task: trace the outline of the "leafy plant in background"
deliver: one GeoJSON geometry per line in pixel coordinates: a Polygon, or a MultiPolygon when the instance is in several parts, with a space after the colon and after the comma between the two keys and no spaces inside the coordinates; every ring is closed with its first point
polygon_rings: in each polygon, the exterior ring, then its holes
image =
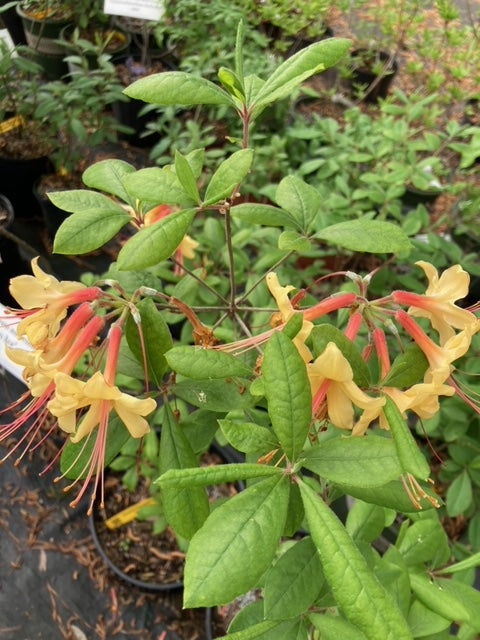
{"type": "Polygon", "coordinates": [[[56,253],[81,254],[99,248],[124,227],[135,230],[102,280],[88,284],[58,281],[33,264],[34,275],[15,278],[10,289],[23,308],[10,313],[19,316],[18,334],[27,336],[35,351],[8,350],[9,357],[22,366],[32,399],[11,423],[0,426],[0,438],[25,428],[18,447],[28,448],[48,411],[57,418],[59,429],[70,434],[61,456],[62,475],[81,487],[71,504],[79,503],[94,476],[90,505],[103,495],[103,471],[130,441],[146,437],[158,400],[164,405],[159,449],[161,498],[166,518],[177,534],[189,541],[185,570],[184,606],[201,607],[225,603],[254,588],[261,588],[263,597],[237,614],[226,637],[236,640],[276,638],[367,638],[371,640],[406,640],[417,637],[448,638],[453,621],[459,628],[458,638],[474,638],[479,631],[480,594],[467,583],[479,561],[479,551],[466,548],[466,558],[456,563],[438,516],[441,501],[429,481],[430,468],[406,419],[411,412],[424,421],[436,415],[444,398],[460,398],[478,414],[476,382],[468,389],[454,363],[467,355],[480,323],[474,312],[455,303],[468,293],[469,275],[457,264],[440,272],[426,260],[401,266],[414,287],[393,288],[386,278],[380,295],[371,295],[371,285],[383,270],[363,275],[348,271],[312,280],[300,271],[299,262],[319,242],[347,250],[410,259],[411,241],[397,224],[367,216],[321,224],[323,192],[295,175],[286,175],[274,186],[271,203],[236,203],[256,168],[251,131],[265,107],[290,95],[306,78],[336,63],[348,50],[348,40],[332,38],[309,46],[279,65],[266,79],[243,73],[242,26],[238,29],[234,68],[219,68],[218,83],[179,70],[139,79],[126,90],[128,96],[163,106],[219,105],[238,115],[237,148],[210,173],[203,170],[203,149],[175,153],[170,165],[137,170],[123,160],[105,160],[91,165],[82,176],[87,189],[51,193],[53,203],[71,213],[54,238],[56,253]],[[200,468],[192,464],[191,434],[207,443],[217,435],[245,455],[245,462],[200,468]],[[210,512],[205,485],[244,480],[248,488],[210,512]],[[120,389],[119,366],[134,358],[144,371],[128,394],[120,389]],[[383,556],[372,543],[399,512],[403,524],[383,556]],[[356,499],[344,527],[330,506],[342,494],[356,499]],[[86,351],[92,355],[79,378],[71,375],[86,351]],[[426,289],[417,282],[421,271],[428,282],[426,289]],[[27,419],[38,410],[41,418],[32,424],[27,419]],[[184,326],[173,332],[179,317],[184,326]]]}
{"type": "Polygon", "coordinates": [[[106,141],[116,141],[122,127],[106,109],[116,100],[124,100],[121,84],[116,80],[114,68],[106,54],[100,54],[98,58],[99,66],[95,69],[90,69],[81,56],[72,56],[71,61],[74,65],[68,76],[68,82],[61,80],[43,83],[39,88],[38,105],[34,116],[45,121],[43,131],[44,135],[53,141],[51,145],[50,156],[57,172],[69,174],[79,169],[87,148],[94,147],[106,141]]]}
{"type": "Polygon", "coordinates": [[[45,135],[44,128],[49,120],[46,116],[38,117],[39,95],[42,87],[41,74],[41,67],[28,56],[28,47],[18,46],[11,50],[3,40],[0,43],[0,115],[3,125],[3,135],[0,140],[2,154],[12,157],[36,157],[50,151],[51,139],[45,135]]]}

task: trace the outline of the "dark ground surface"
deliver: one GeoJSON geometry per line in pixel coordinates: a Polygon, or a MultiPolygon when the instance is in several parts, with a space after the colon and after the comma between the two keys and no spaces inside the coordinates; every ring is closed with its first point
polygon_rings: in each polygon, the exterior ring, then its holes
{"type": "MultiPolygon", "coordinates": [[[[86,503],[73,510],[68,505],[69,499],[52,480],[57,471],[40,477],[39,472],[46,463],[38,458],[24,461],[16,468],[10,459],[0,465],[0,640],[171,640],[205,640],[205,611],[181,611],[181,591],[166,594],[144,592],[123,583],[104,565],[92,541],[86,515],[86,503]]],[[[22,385],[6,373],[0,380],[0,403],[4,406],[22,392],[22,385]]],[[[0,448],[0,457],[6,450],[0,448]]]]}

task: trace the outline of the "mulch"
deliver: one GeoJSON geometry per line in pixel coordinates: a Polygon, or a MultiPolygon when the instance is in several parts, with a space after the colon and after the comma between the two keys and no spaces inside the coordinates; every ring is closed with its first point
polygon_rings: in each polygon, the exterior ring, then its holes
{"type": "MultiPolygon", "coordinates": [[[[38,455],[15,466],[9,458],[0,467],[0,602],[0,640],[137,640],[205,640],[205,610],[182,611],[182,590],[160,594],[141,591],[124,583],[104,565],[91,537],[86,514],[87,503],[81,503],[75,510],[68,506],[70,498],[52,480],[57,471],[39,477],[45,463],[38,455]]],[[[1,405],[5,406],[17,395],[21,386],[7,373],[0,380],[1,405]]],[[[0,447],[0,458],[6,450],[0,447]]]]}

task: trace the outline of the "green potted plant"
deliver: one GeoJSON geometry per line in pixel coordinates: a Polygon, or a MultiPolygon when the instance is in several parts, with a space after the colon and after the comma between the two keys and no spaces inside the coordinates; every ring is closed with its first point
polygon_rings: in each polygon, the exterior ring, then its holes
{"type": "MultiPolygon", "coordinates": [[[[52,237],[64,217],[64,212],[60,211],[49,202],[47,194],[50,190],[67,189],[81,185],[81,175],[87,158],[92,156],[102,144],[117,141],[119,132],[125,130],[107,109],[113,102],[122,99],[122,86],[116,80],[114,68],[109,59],[107,55],[99,56],[97,69],[90,69],[88,63],[84,62],[83,67],[77,65],[67,76],[68,81],[53,81],[40,85],[36,117],[48,120],[44,126],[44,136],[50,140],[49,158],[54,170],[40,178],[36,184],[35,191],[47,223],[47,228],[52,237]]],[[[75,63],[82,63],[81,59],[75,58],[75,63]]]]}
{"type": "Polygon", "coordinates": [[[21,19],[28,44],[35,52],[36,59],[43,68],[46,76],[50,79],[60,78],[67,70],[63,58],[65,54],[64,47],[58,41],[62,29],[72,22],[72,3],[61,0],[22,0],[15,5],[17,12],[21,19]]]}
{"type": "Polygon", "coordinates": [[[282,52],[287,58],[301,48],[333,33],[328,26],[328,12],[331,6],[330,0],[302,0],[293,6],[284,0],[268,0],[264,2],[247,4],[251,21],[270,36],[272,49],[282,52]]]}
{"type": "Polygon", "coordinates": [[[130,43],[130,35],[111,24],[111,17],[103,12],[103,3],[96,0],[84,0],[73,5],[72,10],[73,11],[71,24],[65,26],[60,33],[60,38],[67,52],[76,55],[80,55],[87,59],[90,68],[95,68],[98,56],[104,53],[115,55],[121,54],[128,50],[130,43]]]}
{"type": "Polygon", "coordinates": [[[0,44],[0,117],[1,123],[0,144],[1,190],[9,198],[14,206],[18,218],[33,217],[37,211],[37,206],[32,194],[32,183],[42,174],[52,169],[48,156],[52,148],[52,138],[45,133],[49,118],[48,114],[39,115],[37,111],[42,83],[41,77],[42,69],[31,57],[29,47],[19,46],[11,50],[3,40],[0,44]]]}

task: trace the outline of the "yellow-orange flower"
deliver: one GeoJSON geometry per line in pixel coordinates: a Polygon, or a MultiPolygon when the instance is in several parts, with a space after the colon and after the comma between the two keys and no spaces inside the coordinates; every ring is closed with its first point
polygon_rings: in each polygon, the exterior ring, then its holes
{"type": "MultiPolygon", "coordinates": [[[[286,323],[294,314],[300,312],[294,309],[288,295],[294,288],[292,285],[280,286],[277,275],[273,272],[266,274],[266,283],[270,292],[275,299],[277,305],[281,316],[282,323],[286,323]]],[[[293,340],[293,341],[303,360],[307,363],[312,360],[312,354],[310,350],[304,343],[308,338],[313,327],[313,323],[308,320],[303,319],[302,327],[293,340]]]]}
{"type": "Polygon", "coordinates": [[[23,367],[23,377],[28,386],[33,397],[38,397],[43,393],[52,381],[55,375],[59,371],[70,373],[80,358],[96,339],[104,324],[104,320],[99,316],[94,316],[94,312],[88,303],[84,303],[77,308],[64,325],[57,336],[46,342],[45,349],[28,350],[12,348],[5,344],[5,351],[8,358],[13,362],[23,367]]]}
{"type": "MultiPolygon", "coordinates": [[[[439,395],[448,396],[454,395],[455,391],[451,386],[443,384],[436,384],[433,382],[423,382],[414,385],[406,390],[401,390],[394,387],[386,387],[382,388],[382,392],[391,397],[403,415],[409,410],[413,411],[421,418],[427,419],[432,417],[439,411],[439,395]]],[[[355,424],[352,431],[352,435],[363,435],[372,421],[379,419],[379,426],[384,429],[389,430],[389,426],[383,412],[383,407],[378,407],[377,412],[364,413],[355,424]]]]}
{"type": "Polygon", "coordinates": [[[336,427],[343,429],[353,429],[355,416],[354,406],[364,410],[365,420],[369,423],[377,414],[386,401],[383,397],[373,398],[362,391],[353,380],[353,371],[348,361],[334,342],[329,342],[323,352],[311,363],[307,365],[307,371],[312,390],[314,412],[325,400],[329,419],[336,427]]]}
{"type": "Polygon", "coordinates": [[[47,340],[56,335],[60,327],[61,322],[66,316],[68,307],[75,304],[96,299],[101,291],[95,287],[87,287],[79,282],[69,281],[59,281],[53,276],[44,272],[38,265],[38,257],[31,261],[32,270],[34,275],[22,275],[12,278],[10,285],[10,292],[20,305],[24,311],[11,309],[10,313],[22,318],[17,326],[17,333],[18,337],[26,336],[30,343],[36,348],[43,348],[47,340]]]}
{"type": "Polygon", "coordinates": [[[157,407],[154,398],[136,398],[120,391],[118,387],[107,383],[101,372],[96,372],[86,383],[60,372],[55,377],[55,397],[48,403],[47,407],[52,414],[57,417],[59,426],[68,433],[72,433],[71,441],[76,442],[81,440],[99,425],[106,427],[106,423],[102,424],[107,418],[113,409],[125,425],[132,437],[139,438],[146,434],[149,430],[149,425],[145,417],[157,407]],[[86,407],[88,409],[77,425],[77,411],[86,407]]]}
{"type": "Polygon", "coordinates": [[[429,363],[429,368],[426,373],[424,379],[425,382],[432,382],[436,384],[442,384],[449,378],[454,368],[452,364],[454,361],[466,354],[470,346],[472,338],[474,332],[478,331],[479,325],[470,325],[463,330],[447,339],[443,345],[438,345],[431,340],[420,327],[406,312],[400,310],[395,313],[396,319],[411,336],[424,353],[429,363]]]}
{"type": "Polygon", "coordinates": [[[478,331],[480,327],[480,320],[471,312],[455,305],[456,301],[465,297],[468,293],[470,278],[469,274],[459,265],[455,265],[447,269],[439,276],[436,268],[428,262],[419,261],[415,263],[422,268],[426,275],[429,283],[424,295],[403,291],[394,291],[392,296],[397,303],[410,305],[408,312],[411,316],[428,318],[439,335],[439,341],[442,346],[455,334],[455,329],[478,331]]]}

